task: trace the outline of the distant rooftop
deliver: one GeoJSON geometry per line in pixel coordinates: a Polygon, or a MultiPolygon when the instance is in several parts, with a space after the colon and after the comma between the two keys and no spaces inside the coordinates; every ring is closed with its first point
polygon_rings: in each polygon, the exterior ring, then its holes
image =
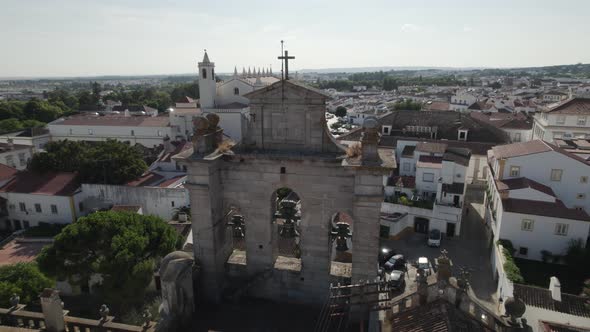
{"type": "Polygon", "coordinates": [[[5,192],[31,194],[37,194],[63,196],[71,196],[77,191],[80,186],[80,184],[77,179],[77,173],[59,172],[49,172],[44,174],[40,174],[28,171],[20,172],[10,182],[0,189],[0,192],[5,192]]]}
{"type": "Polygon", "coordinates": [[[80,115],[64,118],[63,121],[57,120],[48,125],[73,126],[116,126],[139,127],[165,127],[169,126],[169,117],[165,116],[158,116],[154,117],[150,116],[130,116],[126,117],[121,115],[95,116],[80,115]]]}

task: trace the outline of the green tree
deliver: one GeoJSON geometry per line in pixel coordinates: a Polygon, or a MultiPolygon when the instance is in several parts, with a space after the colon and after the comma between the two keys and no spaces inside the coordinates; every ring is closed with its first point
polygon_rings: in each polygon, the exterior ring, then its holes
{"type": "Polygon", "coordinates": [[[9,300],[13,293],[19,295],[21,303],[27,304],[38,298],[39,293],[45,288],[53,287],[53,281],[40,272],[40,271],[36,263],[18,263],[11,265],[7,265],[0,267],[0,307],[9,307],[9,300]]]}
{"type": "Polygon", "coordinates": [[[127,212],[106,211],[93,213],[65,227],[60,234],[56,236],[53,244],[44,248],[37,260],[42,271],[61,280],[67,280],[73,284],[86,285],[91,277],[98,274],[102,277],[102,283],[93,289],[104,297],[105,301],[113,303],[132,303],[143,300],[144,293],[151,280],[157,260],[176,249],[178,238],[175,230],[159,217],[127,212]]]}
{"type": "Polygon", "coordinates": [[[23,119],[24,117],[24,108],[25,102],[21,101],[0,101],[0,120],[12,118],[23,119]]]}
{"type": "Polygon", "coordinates": [[[46,123],[32,119],[31,120],[27,120],[21,121],[23,128],[40,128],[45,126],[46,124],[46,123]]]}
{"type": "Polygon", "coordinates": [[[63,107],[53,105],[46,101],[41,101],[36,99],[32,99],[25,104],[23,111],[26,119],[31,119],[36,120],[47,123],[52,121],[56,119],[62,115],[65,111],[63,103],[59,104],[63,107]]]}
{"type": "Polygon", "coordinates": [[[140,151],[136,148],[115,140],[109,140],[92,144],[65,140],[63,141],[51,142],[46,145],[45,152],[37,153],[31,159],[30,170],[39,173],[51,171],[78,172],[82,181],[92,183],[122,184],[135,179],[145,172],[147,165],[143,159],[140,151]]]}
{"type": "Polygon", "coordinates": [[[391,77],[385,77],[383,80],[383,90],[388,91],[397,90],[398,86],[396,79],[395,79],[391,77]]]}
{"type": "Polygon", "coordinates": [[[347,114],[347,109],[343,106],[338,106],[335,111],[335,115],[339,117],[345,117],[347,114]]]}
{"type": "Polygon", "coordinates": [[[18,119],[14,118],[10,118],[10,119],[1,120],[0,123],[0,132],[10,132],[19,130],[23,129],[23,125],[22,124],[18,119]]]}

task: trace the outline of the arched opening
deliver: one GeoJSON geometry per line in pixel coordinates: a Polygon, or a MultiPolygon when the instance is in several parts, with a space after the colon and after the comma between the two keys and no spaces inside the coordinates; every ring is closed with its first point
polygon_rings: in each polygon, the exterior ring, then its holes
{"type": "Polygon", "coordinates": [[[207,78],[207,72],[205,68],[203,68],[202,71],[202,78],[205,79],[207,78]]]}
{"type": "Polygon", "coordinates": [[[301,252],[300,223],[302,212],[301,200],[298,194],[289,188],[285,187],[276,190],[273,194],[271,200],[271,208],[273,240],[273,253],[276,269],[287,269],[300,271],[301,267],[301,252]]]}
{"type": "Polygon", "coordinates": [[[239,95],[239,89],[240,88],[236,87],[234,89],[234,95],[239,95]]]}
{"type": "Polygon", "coordinates": [[[353,248],[352,244],[353,228],[353,219],[349,214],[342,212],[337,212],[331,216],[330,221],[331,233],[330,231],[331,265],[330,273],[332,278],[332,282],[344,284],[349,284],[352,272],[352,262],[353,248]]]}
{"type": "Polygon", "coordinates": [[[226,215],[226,224],[228,227],[229,237],[231,240],[231,254],[228,260],[228,264],[247,265],[246,244],[246,218],[242,215],[237,207],[230,206],[226,215]]]}

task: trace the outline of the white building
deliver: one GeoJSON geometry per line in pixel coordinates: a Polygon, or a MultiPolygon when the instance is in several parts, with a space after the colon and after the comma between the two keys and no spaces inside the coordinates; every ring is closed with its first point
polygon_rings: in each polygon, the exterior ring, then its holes
{"type": "Polygon", "coordinates": [[[475,119],[477,121],[491,125],[501,130],[507,134],[510,139],[510,142],[522,142],[532,140],[532,132],[533,122],[532,118],[523,113],[502,113],[498,112],[494,113],[484,112],[473,112],[469,114],[471,118],[475,119]]]}
{"type": "Polygon", "coordinates": [[[46,144],[51,141],[51,137],[49,131],[45,128],[29,128],[24,130],[5,134],[0,137],[0,143],[7,143],[11,142],[16,145],[22,145],[31,146],[33,152],[43,151],[46,144]]]}
{"type": "Polygon", "coordinates": [[[461,91],[451,96],[451,100],[450,109],[454,111],[466,112],[469,106],[478,101],[477,97],[472,94],[465,91],[461,91]]]}
{"type": "Polygon", "coordinates": [[[581,239],[585,246],[590,230],[590,216],[586,213],[590,208],[590,188],[588,181],[590,174],[590,164],[585,160],[541,140],[498,146],[489,151],[488,186],[486,197],[486,221],[490,226],[495,240],[502,239],[510,240],[517,251],[516,256],[536,260],[542,260],[542,251],[547,251],[555,255],[562,255],[567,248],[571,240],[581,239]]]}
{"type": "Polygon", "coordinates": [[[249,99],[243,96],[255,90],[262,88],[278,81],[279,79],[273,76],[270,69],[266,70],[256,69],[252,72],[249,67],[248,72],[243,68],[242,75],[238,75],[237,68],[234,70],[234,74],[230,80],[217,83],[214,70],[215,64],[209,60],[207,52],[205,52],[203,61],[198,63],[199,73],[199,91],[200,97],[199,104],[203,113],[216,113],[220,118],[220,126],[224,129],[224,133],[232,138],[236,142],[240,141],[245,130],[246,126],[246,121],[249,116],[249,99]]]}
{"type": "Polygon", "coordinates": [[[382,233],[386,232],[386,226],[390,236],[394,236],[409,228],[416,232],[426,233],[433,229],[438,229],[448,237],[456,236],[460,233],[464,196],[466,188],[466,176],[470,158],[470,151],[466,149],[450,148],[444,143],[422,142],[398,140],[395,152],[398,163],[398,174],[388,177],[384,177],[385,193],[385,201],[382,205],[382,233]]]}
{"type": "Polygon", "coordinates": [[[533,139],[540,139],[551,142],[557,139],[586,139],[590,138],[590,98],[575,97],[559,103],[540,108],[540,112],[537,112],[534,117],[533,135],[533,139]]]}
{"type": "Polygon", "coordinates": [[[81,116],[64,117],[47,124],[53,141],[63,140],[80,141],[105,141],[108,139],[114,139],[124,142],[129,142],[131,145],[140,144],[148,148],[151,148],[163,144],[165,138],[170,138],[178,136],[178,132],[174,131],[170,123],[169,116],[132,116],[118,115],[96,116],[81,116]]]}
{"type": "Polygon", "coordinates": [[[552,103],[559,102],[568,98],[568,94],[564,92],[555,90],[544,92],[542,98],[543,102],[552,103]]]}
{"type": "Polygon", "coordinates": [[[33,147],[28,145],[13,144],[10,138],[7,143],[0,143],[0,163],[11,167],[19,170],[23,170],[27,167],[28,163],[32,157],[33,153],[33,147]]]}
{"type": "Polygon", "coordinates": [[[39,222],[52,223],[72,223],[80,216],[84,214],[84,207],[81,201],[80,185],[76,178],[78,174],[72,173],[57,173],[37,174],[30,172],[20,172],[0,188],[0,197],[7,201],[7,214],[4,225],[0,225],[5,229],[15,230],[37,226],[39,222]]]}

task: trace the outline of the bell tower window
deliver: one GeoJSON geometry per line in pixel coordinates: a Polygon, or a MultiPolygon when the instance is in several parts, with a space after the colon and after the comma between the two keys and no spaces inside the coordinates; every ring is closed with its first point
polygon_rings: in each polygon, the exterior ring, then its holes
{"type": "Polygon", "coordinates": [[[236,87],[234,89],[234,95],[239,95],[239,89],[240,88],[236,87]]]}
{"type": "Polygon", "coordinates": [[[202,71],[202,78],[205,79],[207,78],[207,72],[205,68],[203,68],[202,71]]]}

